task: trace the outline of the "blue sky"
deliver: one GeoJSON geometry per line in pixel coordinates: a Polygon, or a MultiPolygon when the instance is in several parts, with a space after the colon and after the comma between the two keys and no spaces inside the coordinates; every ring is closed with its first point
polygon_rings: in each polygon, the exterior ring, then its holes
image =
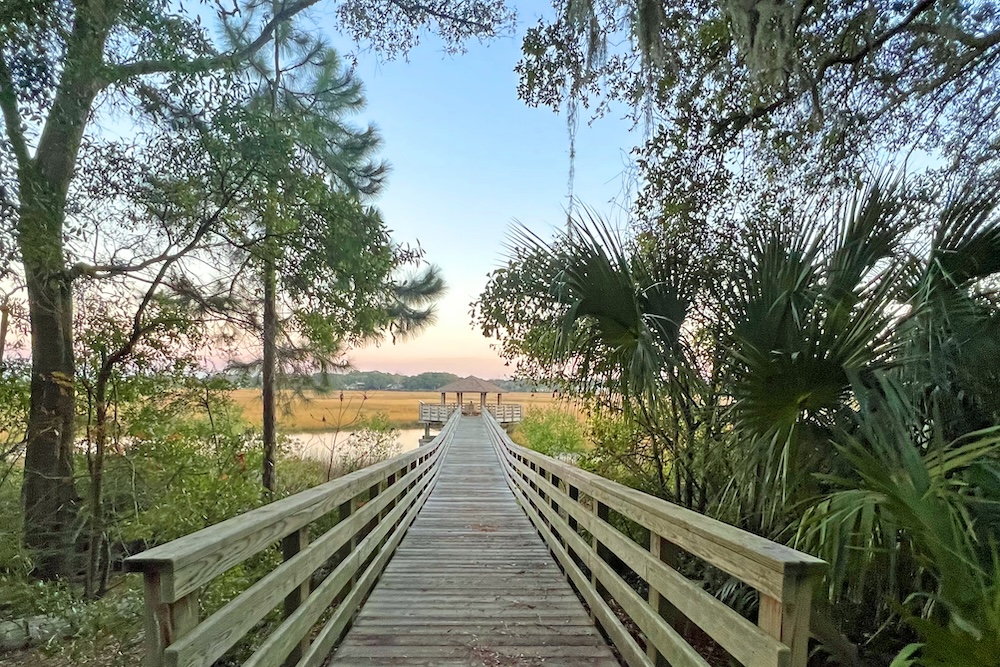
{"type": "MultiPolygon", "coordinates": [[[[536,16],[522,9],[517,35],[482,44],[470,43],[466,55],[448,56],[433,38],[427,38],[405,60],[382,63],[372,54],[360,54],[356,72],[365,87],[369,108],[359,121],[370,120],[378,126],[384,138],[383,156],[393,165],[387,189],[377,202],[398,241],[421,243],[428,260],[442,266],[450,291],[439,305],[439,323],[412,342],[356,350],[348,356],[357,369],[409,373],[437,370],[500,378],[508,371],[490,345],[470,324],[469,307],[486,283],[486,274],[502,264],[502,243],[515,219],[541,233],[564,224],[569,166],[569,142],[565,114],[527,106],[517,98],[515,67],[525,26],[534,23],[536,16]]],[[[619,114],[603,117],[590,125],[582,117],[576,141],[575,195],[579,201],[614,219],[623,213],[611,201],[620,201],[629,148],[640,140],[639,132],[619,114]]]]}

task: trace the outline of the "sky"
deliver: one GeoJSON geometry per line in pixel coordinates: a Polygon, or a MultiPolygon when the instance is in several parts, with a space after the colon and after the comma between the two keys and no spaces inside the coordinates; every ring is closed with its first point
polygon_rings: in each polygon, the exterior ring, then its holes
{"type": "MultiPolygon", "coordinates": [[[[440,265],[450,290],[438,305],[438,322],[413,341],[354,350],[347,356],[355,368],[407,374],[434,371],[493,378],[506,377],[510,371],[490,344],[471,324],[470,308],[487,282],[487,273],[504,263],[503,244],[515,220],[548,238],[552,230],[565,225],[570,146],[565,113],[525,105],[517,96],[515,68],[525,27],[536,22],[538,15],[521,7],[516,35],[481,44],[470,43],[466,54],[450,56],[430,37],[409,53],[408,60],[382,63],[373,54],[359,53],[356,73],[363,83],[369,106],[358,122],[374,122],[384,139],[383,157],[393,166],[386,189],[376,202],[398,242],[419,243],[429,261],[440,265]]],[[[620,205],[629,148],[639,142],[630,122],[612,114],[588,124],[582,113],[576,143],[574,192],[578,201],[613,220],[623,216],[620,205]]],[[[329,38],[342,50],[353,48],[328,31],[329,38]]]]}

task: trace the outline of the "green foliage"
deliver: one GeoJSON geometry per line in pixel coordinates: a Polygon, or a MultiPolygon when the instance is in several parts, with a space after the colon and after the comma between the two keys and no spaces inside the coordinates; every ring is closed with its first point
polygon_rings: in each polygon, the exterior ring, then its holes
{"type": "Polygon", "coordinates": [[[837,186],[854,182],[873,165],[925,152],[941,171],[967,174],[986,163],[985,173],[997,165],[990,122],[997,99],[997,68],[991,54],[1000,31],[996,2],[965,5],[937,2],[899,4],[885,0],[869,3],[849,0],[814,8],[781,3],[689,0],[662,2],[595,0],[554,3],[556,10],[527,31],[519,71],[519,94],[528,104],[570,109],[597,109],[597,116],[620,104],[649,129],[635,149],[644,190],[637,199],[640,215],[655,219],[663,212],[700,217],[721,198],[725,206],[738,204],[742,188],[775,178],[813,194],[816,184],[837,186]],[[985,81],[990,94],[972,92],[985,81]]]}
{"type": "Polygon", "coordinates": [[[8,576],[14,578],[25,577],[30,573],[32,565],[30,554],[23,544],[22,535],[21,476],[18,469],[13,468],[0,477],[0,516],[5,517],[4,525],[0,530],[0,576],[8,576]]]}
{"type": "MultiPolygon", "coordinates": [[[[476,309],[484,333],[498,335],[509,358],[527,360],[519,368],[557,379],[589,401],[595,445],[583,464],[602,474],[777,540],[795,542],[830,562],[826,608],[853,641],[873,637],[865,649],[874,657],[896,654],[919,633],[927,643],[900,660],[946,655],[950,641],[971,637],[970,651],[991,651],[995,625],[996,537],[1000,519],[997,380],[991,362],[1000,352],[996,291],[1000,195],[994,185],[973,183],[953,191],[914,191],[883,175],[837,204],[784,208],[785,199],[763,202],[758,214],[732,226],[731,253],[695,243],[659,282],[639,269],[689,238],[685,219],[641,226],[634,238],[621,240],[600,223],[588,219],[550,242],[520,236],[507,267],[494,274],[476,309]],[[649,298],[650,294],[674,294],[674,299],[649,298]]],[[[831,635],[827,648],[850,660],[842,641],[831,635]]]]}
{"type": "Polygon", "coordinates": [[[186,424],[166,424],[169,433],[149,434],[136,445],[122,464],[134,465],[142,481],[142,488],[124,488],[117,499],[109,499],[109,503],[117,507],[133,501],[137,510],[124,521],[121,528],[123,540],[140,541],[150,546],[171,540],[261,505],[260,483],[256,472],[259,468],[261,454],[258,441],[243,434],[219,432],[203,421],[186,424]]]}
{"type": "Polygon", "coordinates": [[[338,462],[340,474],[345,474],[368,466],[396,455],[399,453],[398,431],[385,413],[379,412],[361,419],[345,443],[338,462]]]}
{"type": "Polygon", "coordinates": [[[581,454],[586,450],[587,444],[585,428],[576,414],[557,407],[528,410],[512,434],[514,441],[548,456],[556,457],[562,454],[581,454]]]}
{"type": "Polygon", "coordinates": [[[31,555],[22,543],[21,481],[24,427],[28,411],[29,371],[25,363],[7,360],[0,368],[0,516],[8,518],[0,530],[0,575],[26,575],[31,569],[31,555]]]}
{"type": "Polygon", "coordinates": [[[98,600],[82,600],[77,589],[63,581],[42,582],[30,580],[24,577],[0,577],[0,597],[5,601],[0,613],[0,618],[21,619],[28,617],[44,617],[49,626],[59,630],[39,649],[46,657],[66,660],[71,664],[85,667],[107,665],[111,655],[114,664],[126,664],[136,659],[140,651],[144,604],[141,582],[132,580],[122,581],[112,593],[98,600]]]}
{"type": "Polygon", "coordinates": [[[401,384],[404,390],[409,391],[432,391],[444,386],[458,379],[458,376],[451,373],[437,372],[426,372],[410,377],[404,377],[401,384]]]}
{"type": "Polygon", "coordinates": [[[580,460],[581,467],[608,478],[659,497],[669,496],[668,466],[658,465],[653,459],[653,453],[648,434],[644,432],[640,425],[626,415],[606,410],[598,410],[587,419],[588,436],[594,447],[580,460]]]}

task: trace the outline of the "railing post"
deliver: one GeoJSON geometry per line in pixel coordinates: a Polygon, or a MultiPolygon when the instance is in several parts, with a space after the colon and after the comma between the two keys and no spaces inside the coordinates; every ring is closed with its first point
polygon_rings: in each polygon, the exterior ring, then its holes
{"type": "MultiPolygon", "coordinates": [[[[651,583],[647,582],[649,587],[648,594],[648,601],[651,608],[655,611],[674,628],[683,635],[686,630],[685,625],[686,619],[674,606],[653,587],[651,583]]],[[[677,546],[650,530],[648,547],[651,555],[670,567],[676,570],[679,564],[679,550],[677,546]]],[[[647,639],[647,654],[650,659],[657,667],[667,664],[664,658],[647,639]]]]}
{"type": "Polygon", "coordinates": [[[171,603],[164,602],[161,598],[161,573],[159,569],[144,571],[145,597],[145,619],[146,667],[162,667],[164,663],[164,650],[198,625],[199,609],[198,590],[193,592],[171,603]]]}
{"type": "MultiPolygon", "coordinates": [[[[308,545],[309,534],[308,527],[304,527],[285,537],[282,541],[282,552],[284,561],[288,561],[308,545]]],[[[284,601],[284,618],[290,617],[310,593],[310,577],[307,576],[298,587],[291,591],[284,601]]],[[[283,664],[287,667],[297,664],[304,652],[308,649],[309,641],[308,637],[304,637],[291,651],[283,664]]]]}
{"type": "Polygon", "coordinates": [[[790,667],[806,667],[808,656],[808,646],[813,587],[815,582],[814,574],[806,569],[790,569],[786,570],[782,587],[782,599],[779,600],[761,593],[759,605],[758,626],[771,636],[790,647],[791,651],[790,667]]]}
{"type": "MultiPolygon", "coordinates": [[[[350,541],[350,554],[352,554],[357,550],[357,546],[364,537],[359,535],[363,530],[366,535],[370,528],[371,522],[357,530],[350,541]]],[[[369,489],[354,496],[350,501],[350,514],[353,515],[363,506],[364,502],[360,497],[363,493],[370,496],[371,490],[369,489]]],[[[359,576],[357,571],[351,578],[351,588],[356,586],[359,576]]]]}
{"type": "MultiPolygon", "coordinates": [[[[592,526],[595,530],[601,520],[607,522],[609,516],[609,507],[592,496],[594,517],[592,526]]],[[[599,561],[604,560],[605,554],[609,551],[601,544],[596,535],[596,530],[591,531],[592,549],[595,558],[599,561]]],[[[597,576],[597,567],[591,567],[591,582],[598,595],[603,598],[604,596],[604,589],[597,576]]],[[[595,623],[597,622],[595,611],[592,607],[591,612],[591,616],[595,623]]]]}
{"type": "MultiPolygon", "coordinates": [[[[336,567],[351,555],[356,545],[356,537],[352,537],[352,539],[346,543],[334,554],[332,568],[336,567]]],[[[339,522],[345,521],[354,513],[355,505],[353,497],[351,500],[341,503],[338,509],[339,522]]],[[[349,588],[345,588],[345,593],[340,594],[334,599],[338,603],[349,588]]]]}
{"type": "MultiPolygon", "coordinates": [[[[383,484],[380,485],[380,492],[384,492],[395,483],[397,476],[396,472],[388,476],[388,477],[383,484]]],[[[384,519],[396,505],[396,501],[394,498],[380,514],[379,520],[384,519]]]]}

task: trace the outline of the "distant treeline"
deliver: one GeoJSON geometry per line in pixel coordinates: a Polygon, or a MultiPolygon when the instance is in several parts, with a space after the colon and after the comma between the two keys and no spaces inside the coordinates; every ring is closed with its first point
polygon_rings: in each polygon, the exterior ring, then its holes
{"type": "MultiPolygon", "coordinates": [[[[300,378],[299,384],[307,384],[319,390],[364,390],[433,391],[459,378],[456,374],[441,372],[427,372],[412,376],[373,371],[351,371],[346,373],[315,374],[308,378],[300,378]]],[[[490,379],[488,381],[509,392],[550,392],[550,388],[518,380],[490,379]]],[[[254,387],[260,385],[259,376],[249,376],[236,381],[241,385],[254,387]]],[[[290,382],[295,385],[295,379],[290,382]]]]}

